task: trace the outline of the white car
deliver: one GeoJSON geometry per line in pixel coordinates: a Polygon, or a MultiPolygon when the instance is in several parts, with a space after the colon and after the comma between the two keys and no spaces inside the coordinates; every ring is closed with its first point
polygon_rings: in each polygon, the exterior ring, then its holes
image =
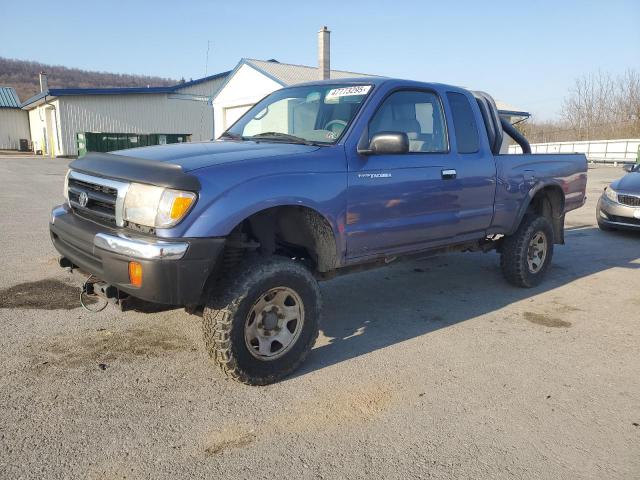
{"type": "Polygon", "coordinates": [[[629,173],[621,178],[613,182],[605,189],[598,202],[597,209],[597,219],[599,227],[603,230],[626,229],[633,229],[640,230],[640,163],[626,168],[629,173]]]}

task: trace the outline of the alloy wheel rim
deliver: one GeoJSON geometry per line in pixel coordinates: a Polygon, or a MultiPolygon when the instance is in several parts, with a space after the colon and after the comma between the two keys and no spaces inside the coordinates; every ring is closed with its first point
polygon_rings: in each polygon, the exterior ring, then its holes
{"type": "Polygon", "coordinates": [[[547,245],[548,241],[546,235],[542,232],[536,232],[529,243],[528,250],[527,260],[529,271],[534,274],[539,272],[544,265],[547,253],[547,245]]]}
{"type": "Polygon", "coordinates": [[[279,358],[290,350],[299,338],[304,322],[304,305],[299,295],[293,290],[287,287],[275,287],[263,293],[254,304],[247,315],[245,322],[244,334],[246,347],[253,356],[260,360],[273,360],[279,358]]]}

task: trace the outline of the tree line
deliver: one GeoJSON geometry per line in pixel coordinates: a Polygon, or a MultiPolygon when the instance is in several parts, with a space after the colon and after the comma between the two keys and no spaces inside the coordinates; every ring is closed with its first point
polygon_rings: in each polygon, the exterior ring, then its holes
{"type": "Polygon", "coordinates": [[[536,122],[533,118],[516,125],[532,143],[541,143],[565,141],[601,140],[632,138],[640,138],[640,74],[632,69],[618,75],[600,71],[577,78],[563,101],[559,120],[536,122]]]}
{"type": "Polygon", "coordinates": [[[87,88],[126,87],[166,86],[178,84],[176,80],[161,77],[125,74],[119,74],[91,71],[54,65],[43,64],[38,62],[13,59],[0,57],[0,86],[9,86],[15,88],[21,101],[28,99],[40,92],[39,79],[39,73],[44,70],[47,74],[47,80],[50,88],[87,88]]]}

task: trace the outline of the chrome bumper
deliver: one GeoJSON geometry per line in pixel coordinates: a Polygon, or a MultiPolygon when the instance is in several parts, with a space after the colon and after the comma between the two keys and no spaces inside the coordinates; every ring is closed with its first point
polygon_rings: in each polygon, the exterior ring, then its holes
{"type": "MultiPolygon", "coordinates": [[[[115,234],[99,232],[93,236],[93,247],[124,256],[148,260],[178,260],[184,257],[189,247],[189,242],[170,242],[165,240],[135,237],[120,233],[115,234]]],[[[65,206],[58,206],[52,210],[50,222],[52,225],[56,225],[56,219],[61,216],[71,214],[65,206]]]]}
{"type": "Polygon", "coordinates": [[[170,239],[139,235],[114,229],[83,218],[73,213],[67,205],[53,209],[49,230],[53,244],[62,257],[80,270],[130,295],[151,302],[172,305],[199,305],[203,300],[204,286],[214,270],[222,254],[226,241],[224,237],[178,239],[174,242],[170,239]],[[143,283],[140,287],[130,283],[129,266],[132,259],[141,264],[144,275],[143,283]]]}
{"type": "Polygon", "coordinates": [[[114,235],[103,233],[97,233],[94,237],[93,243],[95,247],[125,256],[144,259],[171,260],[177,260],[182,258],[185,254],[189,246],[187,242],[169,242],[158,240],[139,239],[126,236],[122,234],[118,235],[114,235]]]}

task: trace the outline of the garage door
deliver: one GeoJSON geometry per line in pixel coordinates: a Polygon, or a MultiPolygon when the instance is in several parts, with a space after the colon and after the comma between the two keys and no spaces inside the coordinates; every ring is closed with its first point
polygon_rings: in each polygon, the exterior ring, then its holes
{"type": "Polygon", "coordinates": [[[244,113],[250,109],[254,105],[248,104],[250,105],[243,105],[239,106],[227,107],[224,110],[224,128],[225,130],[235,123],[244,113]]]}

